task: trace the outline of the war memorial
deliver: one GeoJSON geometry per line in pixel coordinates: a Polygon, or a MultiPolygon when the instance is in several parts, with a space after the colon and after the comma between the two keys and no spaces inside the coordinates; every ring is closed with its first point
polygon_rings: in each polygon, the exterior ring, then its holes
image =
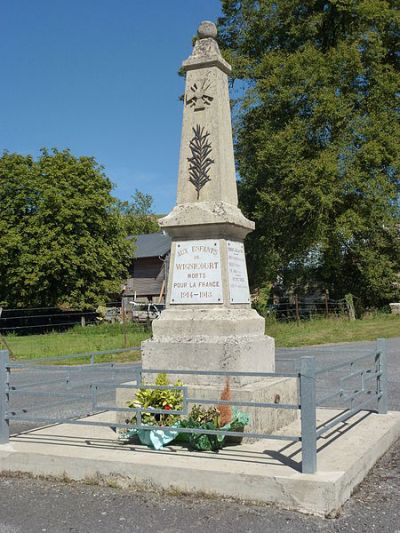
{"type": "MultiPolygon", "coordinates": [[[[265,334],[265,321],[251,306],[243,240],[254,227],[254,223],[244,217],[238,206],[238,201],[234,160],[228,80],[231,68],[221,55],[216,40],[216,26],[209,21],[200,25],[192,54],[182,65],[186,78],[176,207],[159,222],[161,228],[172,238],[172,244],[167,294],[167,308],[153,324],[153,339],[143,342],[143,368],[251,372],[272,373],[275,368],[275,352],[274,339],[265,334]]],[[[237,376],[233,378],[235,398],[271,402],[276,398],[288,404],[297,394],[296,381],[290,379],[237,376]]],[[[292,420],[296,415],[290,411],[253,410],[251,419],[252,429],[270,431],[292,420]]],[[[184,376],[185,383],[198,395],[216,397],[217,390],[213,383],[221,389],[221,377],[208,375],[204,376],[193,374],[184,376]]]]}
{"type": "MultiPolygon", "coordinates": [[[[338,395],[343,396],[346,382],[357,379],[362,385],[349,391],[350,407],[360,395],[366,395],[365,408],[321,408],[316,399],[316,382],[324,368],[316,368],[314,358],[301,356],[292,372],[276,372],[274,339],[265,334],[265,321],[251,306],[243,239],[255,226],[238,208],[228,83],[231,68],[218,49],[216,26],[210,22],[201,22],[192,53],[182,66],[186,78],[176,206],[159,224],[172,240],[171,260],[167,291],[167,307],[153,323],[152,338],[142,343],[142,368],[116,364],[96,366],[94,353],[88,354],[90,362],[72,375],[68,367],[59,370],[70,394],[74,376],[85,375],[91,406],[85,415],[53,420],[43,417],[29,419],[30,405],[20,411],[9,408],[10,396],[19,387],[10,388],[15,370],[22,371],[23,365],[12,365],[5,350],[0,352],[0,471],[25,473],[148,489],[181,491],[243,500],[273,503],[281,507],[321,515],[335,513],[376,462],[400,435],[400,413],[387,411],[387,374],[384,344],[379,341],[374,352],[351,362],[348,373],[342,380],[338,395]],[[215,451],[201,453],[175,443],[154,451],[138,443],[125,444],[118,439],[118,431],[128,410],[127,401],[139,389],[151,385],[157,372],[163,372],[183,382],[181,389],[188,397],[184,407],[188,409],[193,398],[210,403],[239,404],[250,418],[240,443],[215,451]],[[8,423],[12,420],[42,420],[42,427],[10,437],[8,423]],[[99,402],[102,388],[114,394],[115,405],[99,402]],[[229,377],[231,400],[222,400],[220,394],[229,377]],[[370,357],[369,367],[361,367],[357,361],[370,357]],[[95,373],[92,382],[89,375],[100,367],[102,381],[95,373]],[[264,438],[246,438],[246,433],[264,438]],[[112,378],[104,379],[108,370],[112,378]]],[[[140,424],[144,409],[136,409],[136,420],[140,424]]],[[[46,365],[39,359],[39,371],[46,365]]],[[[47,394],[52,391],[49,380],[47,394]]]]}

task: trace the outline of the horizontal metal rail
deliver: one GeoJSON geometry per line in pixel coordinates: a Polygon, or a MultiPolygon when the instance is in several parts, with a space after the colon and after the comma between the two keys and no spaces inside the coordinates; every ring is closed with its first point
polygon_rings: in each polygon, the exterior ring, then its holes
{"type": "Polygon", "coordinates": [[[350,400],[354,400],[356,398],[361,394],[370,393],[375,391],[357,390],[359,389],[353,390],[351,394],[346,394],[348,393],[344,389],[340,389],[340,390],[326,396],[322,398],[317,401],[317,405],[319,405],[326,402],[331,399],[333,399],[338,396],[339,396],[342,401],[345,402],[350,400]]]}
{"type": "Polygon", "coordinates": [[[337,396],[341,396],[346,392],[342,389],[338,390],[333,393],[331,393],[317,400],[317,405],[319,405],[326,402],[331,400],[337,397],[337,396]]]}
{"type": "MultiPolygon", "coordinates": [[[[82,316],[91,315],[95,320],[97,312],[85,312],[73,311],[71,312],[66,312],[50,314],[28,315],[11,316],[9,317],[1,316],[0,321],[7,320],[14,320],[23,319],[30,320],[34,319],[51,318],[60,318],[72,316],[82,316]]],[[[50,323],[45,325],[51,325],[50,323]]],[[[7,311],[6,309],[2,311],[7,311]]]]}
{"type": "Polygon", "coordinates": [[[178,409],[174,410],[172,409],[168,410],[149,407],[118,407],[111,405],[102,405],[96,404],[95,408],[100,411],[123,412],[131,413],[133,415],[136,413],[142,413],[166,415],[187,415],[187,409],[184,408],[180,410],[178,409]]]}
{"type": "Polygon", "coordinates": [[[22,329],[44,328],[49,329],[54,329],[58,327],[65,326],[72,326],[80,324],[80,320],[79,322],[74,322],[70,321],[72,322],[54,323],[47,323],[38,325],[20,326],[13,326],[11,325],[6,327],[2,327],[1,326],[0,331],[10,331],[22,329]]]}
{"type": "MultiPolygon", "coordinates": [[[[17,395],[36,397],[50,397],[48,398],[56,397],[79,398],[83,399],[92,398],[80,393],[71,393],[70,390],[54,392],[52,391],[31,391],[21,390],[23,391],[9,389],[9,392],[12,396],[17,395]]],[[[51,407],[51,405],[48,406],[51,407]]]]}
{"type": "Polygon", "coordinates": [[[374,372],[373,370],[369,369],[364,369],[353,372],[347,375],[340,378],[340,381],[343,382],[350,380],[355,377],[362,376],[363,376],[368,373],[374,372]]]}
{"type": "Polygon", "coordinates": [[[351,409],[350,409],[330,422],[325,424],[319,429],[317,430],[316,434],[318,438],[329,430],[336,426],[340,423],[346,421],[346,420],[362,410],[373,398],[372,396],[371,398],[351,409]]]}
{"type": "Polygon", "coordinates": [[[28,391],[37,387],[63,383],[67,384],[71,381],[66,377],[65,378],[53,379],[55,380],[48,381],[44,381],[28,384],[26,384],[10,385],[9,390],[12,391],[18,390],[18,391],[22,390],[26,390],[28,391]]]}
{"type": "Polygon", "coordinates": [[[85,352],[81,353],[64,355],[60,356],[25,359],[22,360],[18,363],[10,363],[10,368],[18,368],[22,366],[35,366],[36,363],[45,362],[53,362],[72,359],[77,358],[85,358],[122,353],[133,351],[140,351],[142,347],[138,347],[130,347],[119,349],[115,349],[102,351],[92,352],[85,352]]]}
{"type": "Polygon", "coordinates": [[[348,394],[347,396],[343,396],[343,398],[342,398],[344,402],[353,401],[360,396],[364,394],[370,394],[376,391],[369,390],[365,390],[361,389],[362,390],[353,390],[352,393],[348,394]]]}
{"type": "MultiPolygon", "coordinates": [[[[283,354],[286,355],[291,353],[296,354],[310,354],[310,348],[306,346],[295,348],[279,348],[279,353],[276,354],[276,361],[280,361],[279,354],[283,354]]],[[[341,353],[342,355],[347,354],[345,355],[351,356],[355,354],[365,354],[368,358],[368,355],[373,356],[377,353],[369,348],[370,351],[368,351],[367,354],[365,349],[356,349],[352,348],[341,353]]],[[[330,354],[337,353],[334,346],[326,348],[322,344],[320,352],[322,354],[330,354]]]]}
{"type": "Polygon", "coordinates": [[[370,352],[372,353],[366,354],[364,355],[351,360],[328,367],[321,368],[317,370],[316,371],[316,375],[318,375],[345,367],[350,365],[351,366],[360,361],[369,358],[377,356],[375,355],[377,354],[370,352]]]}
{"type": "Polygon", "coordinates": [[[142,369],[142,374],[151,374],[149,373],[162,374],[186,375],[207,376],[240,377],[298,377],[298,373],[270,372],[249,372],[227,371],[199,370],[194,371],[188,370],[159,369],[158,369],[142,369]]]}
{"type": "MultiPolygon", "coordinates": [[[[81,388],[86,389],[96,387],[100,387],[109,389],[122,388],[130,388],[134,389],[147,388],[159,389],[155,386],[151,387],[147,385],[127,385],[124,383],[120,383],[114,379],[110,384],[110,376],[107,380],[101,381],[97,380],[96,382],[84,380],[68,380],[67,378],[53,381],[53,383],[65,383],[68,387],[67,391],[72,391],[81,388]]],[[[33,395],[36,391],[33,383],[32,387],[26,384],[22,385],[11,385],[9,388],[9,392],[16,394],[20,393],[26,395],[30,394],[31,389],[33,395]]],[[[169,386],[173,389],[177,389],[179,387],[173,386],[169,386]]],[[[135,381],[135,376],[132,376],[132,381],[135,381]]],[[[46,386],[46,383],[41,384],[46,386]]]]}
{"type": "MultiPolygon", "coordinates": [[[[149,385],[141,383],[137,384],[132,384],[125,384],[118,385],[118,388],[133,389],[139,389],[162,390],[178,390],[185,391],[187,388],[187,386],[181,385],[149,385]]],[[[102,384],[105,388],[115,388],[115,384],[110,384],[104,383],[104,385],[102,384]]],[[[94,385],[98,385],[95,382],[94,385]]]]}
{"type": "Polygon", "coordinates": [[[369,375],[365,375],[363,379],[365,380],[363,381],[370,381],[368,380],[379,378],[382,374],[382,372],[378,371],[379,372],[372,371],[369,375]]]}
{"type": "MultiPolygon", "coordinates": [[[[346,401],[351,400],[355,398],[359,395],[366,392],[363,387],[361,390],[356,389],[349,395],[346,390],[342,388],[332,393],[327,395],[317,400],[317,406],[339,396],[342,401],[346,401]]],[[[382,374],[374,369],[362,369],[355,372],[349,374],[340,378],[340,382],[342,383],[356,377],[360,376],[364,383],[372,379],[376,380],[382,374]]]]}
{"type": "MultiPolygon", "coordinates": [[[[45,404],[40,404],[36,405],[34,404],[26,408],[17,409],[10,411],[10,414],[15,415],[19,412],[25,413],[29,413],[33,411],[36,411],[49,408],[49,404],[47,403],[45,404]]],[[[51,403],[51,408],[62,406],[65,406],[65,399],[63,399],[63,400],[51,403]]],[[[71,398],[68,400],[70,404],[71,403],[79,401],[81,401],[81,398],[77,397],[75,398],[71,398]]]]}
{"type": "MultiPolygon", "coordinates": [[[[267,408],[285,409],[296,410],[300,408],[300,405],[290,404],[261,403],[230,400],[209,400],[193,398],[184,398],[187,403],[210,405],[221,405],[219,404],[230,405],[236,407],[242,407],[267,408]]],[[[125,411],[129,412],[131,409],[132,413],[136,409],[137,411],[167,414],[174,414],[173,410],[158,410],[151,408],[117,408],[111,405],[101,405],[100,407],[105,410],[116,411],[125,411]]]]}
{"type": "MultiPolygon", "coordinates": [[[[18,312],[27,311],[29,312],[35,310],[47,310],[52,309],[56,311],[60,311],[58,307],[51,306],[47,306],[45,307],[38,307],[20,308],[9,308],[5,307],[3,308],[3,312],[7,312],[18,311],[18,312]]],[[[95,312],[95,311],[96,310],[92,311],[95,312]]]]}
{"type": "MultiPolygon", "coordinates": [[[[65,406],[67,409],[70,403],[81,401],[93,402],[93,395],[89,396],[81,394],[77,394],[73,397],[69,396],[67,398],[63,395],[59,397],[64,398],[59,401],[52,401],[50,406],[53,410],[54,407],[65,406]]],[[[33,404],[28,407],[30,408],[23,408],[15,410],[9,412],[15,412],[19,411],[24,412],[30,412],[40,410],[45,408],[49,410],[49,403],[43,404],[33,404]]],[[[96,398],[102,397],[109,392],[107,391],[100,391],[96,390],[96,398]]],[[[98,410],[104,410],[100,405],[98,410]]]]}
{"type": "MultiPolygon", "coordinates": [[[[38,372],[54,371],[56,370],[60,371],[83,372],[88,372],[92,371],[93,365],[88,363],[72,365],[64,364],[66,365],[60,364],[52,365],[48,364],[42,365],[31,365],[15,363],[11,363],[8,368],[14,370],[21,370],[26,369],[30,371],[35,370],[38,372]]],[[[110,361],[108,362],[98,363],[94,363],[96,369],[103,369],[112,368],[116,370],[125,371],[131,369],[135,369],[141,366],[141,361],[120,362],[110,361]]]]}
{"type": "Polygon", "coordinates": [[[218,404],[245,407],[243,406],[250,407],[271,408],[280,409],[284,409],[295,410],[300,409],[301,406],[298,404],[286,404],[272,403],[252,402],[242,401],[231,399],[233,400],[223,400],[217,399],[213,400],[194,398],[187,398],[187,402],[190,403],[212,405],[218,404]]]}
{"type": "Polygon", "coordinates": [[[155,430],[172,431],[180,433],[195,434],[218,435],[224,435],[226,436],[255,438],[288,441],[296,442],[301,440],[299,436],[283,435],[277,435],[248,432],[240,432],[220,430],[214,430],[191,428],[177,428],[170,426],[134,425],[110,422],[92,421],[77,419],[50,418],[26,416],[8,416],[7,419],[12,420],[38,422],[42,422],[48,424],[68,424],[107,427],[129,429],[142,429],[155,430]]]}

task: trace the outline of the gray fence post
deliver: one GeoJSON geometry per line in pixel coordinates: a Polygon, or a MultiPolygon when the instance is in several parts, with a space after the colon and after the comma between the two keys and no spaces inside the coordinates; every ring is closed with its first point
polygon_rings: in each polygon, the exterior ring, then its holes
{"type": "Polygon", "coordinates": [[[8,350],[0,350],[0,444],[7,444],[9,441],[9,423],[7,418],[8,410],[8,404],[9,394],[8,385],[9,387],[8,378],[9,356],[8,350]]]}
{"type": "Polygon", "coordinates": [[[302,473],[315,473],[317,469],[317,446],[316,423],[316,379],[315,358],[311,356],[301,357],[300,376],[300,394],[301,416],[301,431],[302,453],[302,473]]]}
{"type": "Polygon", "coordinates": [[[377,341],[376,365],[378,373],[376,386],[377,388],[377,406],[379,414],[386,414],[388,411],[388,391],[387,380],[388,380],[387,371],[386,340],[380,337],[377,341]]]}
{"type": "MultiPolygon", "coordinates": [[[[137,366],[135,370],[135,377],[136,385],[141,385],[142,383],[142,368],[141,366],[137,366]]],[[[143,426],[142,425],[142,412],[138,411],[136,413],[136,425],[139,427],[143,426]]]]}

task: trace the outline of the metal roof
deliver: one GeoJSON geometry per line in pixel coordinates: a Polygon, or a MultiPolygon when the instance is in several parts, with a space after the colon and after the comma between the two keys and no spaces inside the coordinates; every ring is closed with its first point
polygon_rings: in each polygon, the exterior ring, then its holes
{"type": "Polygon", "coordinates": [[[141,234],[137,236],[134,236],[136,248],[135,247],[134,258],[140,258],[165,256],[170,250],[171,246],[171,240],[169,236],[160,232],[155,233],[147,234],[141,234]]]}

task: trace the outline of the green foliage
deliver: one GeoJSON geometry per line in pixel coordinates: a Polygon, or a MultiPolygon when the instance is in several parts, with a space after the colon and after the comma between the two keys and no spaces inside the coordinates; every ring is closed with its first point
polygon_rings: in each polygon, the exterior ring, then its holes
{"type": "MultiPolygon", "coordinates": [[[[183,406],[183,393],[181,389],[151,389],[141,388],[136,394],[134,400],[128,402],[128,407],[133,408],[138,407],[158,409],[177,410],[181,410],[183,406]]],[[[179,415],[159,414],[152,414],[149,412],[142,414],[142,423],[152,425],[168,426],[172,425],[179,419],[179,415]]],[[[166,374],[158,374],[155,381],[155,385],[162,386],[166,386],[170,385],[169,381],[166,374]]],[[[183,384],[179,379],[175,383],[175,387],[181,387],[183,384]]],[[[132,423],[136,423],[136,416],[132,418],[132,423]]]]}
{"type": "MultiPolygon", "coordinates": [[[[68,331],[60,333],[49,333],[41,335],[24,335],[8,334],[5,339],[16,358],[32,358],[95,351],[101,351],[128,346],[140,346],[141,342],[151,335],[139,325],[130,323],[125,325],[117,324],[102,324],[83,328],[79,326],[68,331]]],[[[361,320],[350,321],[346,318],[324,318],[302,321],[298,324],[281,322],[267,318],[266,325],[266,334],[270,335],[275,338],[278,347],[294,347],[327,343],[373,340],[379,337],[398,337],[400,329],[400,316],[380,313],[361,320]]],[[[140,350],[138,352],[104,357],[103,360],[120,362],[140,359],[140,350]]],[[[0,349],[2,349],[2,341],[0,337],[0,349]]]]}
{"type": "Polygon", "coordinates": [[[374,341],[378,338],[383,337],[387,338],[399,336],[400,326],[400,316],[394,315],[378,312],[380,313],[365,316],[361,319],[351,320],[342,317],[334,318],[318,318],[311,320],[301,320],[298,324],[295,321],[287,323],[274,320],[270,321],[267,317],[266,324],[266,334],[275,338],[277,347],[293,347],[308,346],[331,343],[332,344],[339,342],[352,342],[369,340],[374,341]]]}
{"type": "Polygon", "coordinates": [[[262,316],[266,317],[268,313],[269,309],[269,303],[271,288],[271,284],[266,287],[262,287],[258,289],[257,293],[253,302],[254,307],[258,312],[262,316]]]}
{"type": "Polygon", "coordinates": [[[136,189],[131,202],[125,201],[119,201],[118,206],[123,218],[125,229],[128,235],[135,235],[152,233],[159,231],[159,227],[156,216],[152,212],[152,206],[153,200],[151,195],[142,193],[136,189]]]}
{"type": "Polygon", "coordinates": [[[204,424],[209,424],[209,423],[213,424],[214,428],[218,428],[220,425],[220,414],[219,410],[215,407],[211,407],[207,409],[199,405],[194,405],[191,410],[188,420],[193,423],[198,424],[200,428],[204,424]]]}
{"type": "Polygon", "coordinates": [[[0,301],[10,307],[59,306],[85,308],[102,302],[112,294],[120,293],[120,282],[123,278],[133,253],[133,244],[126,239],[126,234],[121,215],[115,205],[115,200],[111,195],[112,184],[92,157],[74,157],[69,150],[60,151],[43,149],[37,161],[28,156],[5,152],[0,159],[0,301]]]}
{"type": "MultiPolygon", "coordinates": [[[[218,408],[212,407],[207,409],[200,405],[194,405],[187,419],[183,419],[179,421],[179,427],[186,428],[213,430],[221,429],[226,431],[243,432],[245,427],[249,422],[249,416],[245,413],[233,408],[232,419],[221,428],[221,414],[218,408]]],[[[228,443],[240,443],[242,438],[221,435],[213,435],[198,433],[193,433],[188,436],[185,434],[181,434],[179,440],[184,441],[188,441],[190,447],[200,451],[216,451],[222,448],[228,443]]]]}
{"type": "MultiPolygon", "coordinates": [[[[217,430],[220,426],[220,414],[217,408],[213,407],[206,409],[200,405],[194,405],[187,419],[181,420],[179,423],[179,427],[188,428],[212,430],[217,430]]],[[[198,433],[194,433],[188,435],[188,442],[190,447],[202,451],[215,451],[220,449],[223,447],[224,439],[224,435],[211,435],[198,433]]],[[[182,438],[186,438],[185,433],[182,438]]]]}
{"type": "MultiPolygon", "coordinates": [[[[51,332],[43,334],[26,335],[8,334],[4,337],[0,337],[0,349],[2,349],[2,338],[7,343],[16,359],[29,359],[33,358],[59,356],[69,354],[84,353],[96,351],[104,351],[129,347],[137,347],[137,350],[112,355],[96,356],[96,362],[114,361],[120,362],[140,360],[140,343],[150,336],[141,325],[135,323],[113,324],[102,323],[95,325],[89,325],[85,327],[77,326],[66,331],[58,332],[51,332]]],[[[61,364],[80,364],[89,362],[87,357],[82,359],[63,360],[61,364]]]]}
{"type": "Polygon", "coordinates": [[[297,0],[222,0],[223,15],[219,22],[220,35],[226,57],[233,65],[235,78],[243,81],[244,95],[237,103],[236,124],[236,154],[240,176],[239,192],[242,209],[256,224],[256,231],[249,236],[247,248],[250,257],[249,272],[252,286],[265,286],[279,276],[285,286],[298,286],[316,279],[335,299],[350,292],[361,298],[365,305],[380,305],[399,296],[400,245],[399,234],[400,210],[400,101],[400,14],[398,0],[319,0],[314,2],[297,0]]]}
{"type": "Polygon", "coordinates": [[[113,324],[109,322],[101,322],[83,327],[80,325],[76,325],[70,330],[66,332],[58,333],[58,335],[66,335],[69,333],[72,335],[79,335],[92,338],[99,336],[115,337],[121,339],[125,333],[130,333],[134,334],[138,333],[142,334],[146,334],[146,329],[144,325],[139,323],[126,320],[125,322],[118,322],[113,324]]]}

